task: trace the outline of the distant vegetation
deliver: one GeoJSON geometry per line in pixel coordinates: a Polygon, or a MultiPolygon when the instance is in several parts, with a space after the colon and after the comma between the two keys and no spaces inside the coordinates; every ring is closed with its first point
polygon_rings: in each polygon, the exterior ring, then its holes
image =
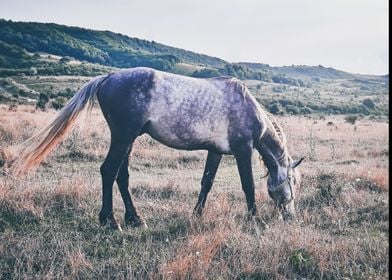
{"type": "MultiPolygon", "coordinates": [[[[143,66],[171,72],[175,72],[175,65],[181,62],[205,67],[200,70],[195,70],[191,75],[195,77],[210,77],[222,75],[228,75],[243,79],[253,79],[263,81],[271,81],[283,84],[306,86],[301,79],[287,77],[286,72],[283,68],[278,70],[266,64],[248,63],[230,63],[218,58],[171,47],[151,41],[132,38],[108,31],[97,31],[76,27],[71,27],[55,24],[15,22],[0,19],[0,62],[0,76],[5,76],[20,73],[26,74],[30,67],[36,67],[39,75],[93,75],[100,74],[102,69],[90,69],[84,65],[80,65],[71,67],[63,64],[73,59],[110,67],[123,68],[143,66]],[[61,60],[62,65],[41,61],[38,53],[45,53],[68,58],[61,60]]],[[[329,69],[333,72],[337,70],[329,69]]]]}
{"type": "Polygon", "coordinates": [[[210,68],[206,68],[193,72],[192,76],[194,77],[207,78],[225,75],[230,76],[236,77],[240,79],[251,79],[263,81],[267,81],[267,82],[271,81],[271,77],[267,73],[260,71],[256,71],[244,65],[232,63],[233,64],[227,63],[222,68],[216,69],[210,68]]]}
{"type": "Polygon", "coordinates": [[[207,78],[218,76],[232,76],[247,81],[249,88],[259,102],[274,114],[292,114],[296,115],[321,114],[355,114],[367,116],[386,116],[390,113],[388,108],[389,96],[389,75],[382,76],[356,75],[320,65],[316,66],[291,66],[273,67],[267,64],[246,62],[230,63],[218,58],[160,44],[156,42],[132,38],[108,31],[98,31],[55,24],[18,22],[14,22],[0,19],[0,102],[15,102],[22,103],[34,101],[38,108],[45,109],[49,107],[60,109],[72,95],[87,79],[75,79],[74,77],[94,76],[130,67],[143,66],[194,77],[207,78]],[[63,75],[62,82],[54,77],[63,75]],[[65,97],[63,93],[71,89],[65,97]],[[64,76],[70,77],[64,80],[64,76]],[[47,79],[42,77],[53,77],[47,79]]]}
{"type": "Polygon", "coordinates": [[[225,63],[223,60],[167,46],[151,41],[142,40],[107,31],[96,31],[75,27],[71,27],[54,24],[16,22],[0,20],[0,35],[2,48],[0,54],[1,58],[0,65],[7,66],[15,62],[11,55],[17,53],[17,66],[24,66],[29,65],[31,58],[25,51],[32,53],[43,52],[61,56],[68,56],[83,61],[121,68],[128,67],[145,66],[167,71],[171,69],[175,63],[181,61],[194,64],[201,64],[210,65],[214,67],[222,67],[225,63]]]}

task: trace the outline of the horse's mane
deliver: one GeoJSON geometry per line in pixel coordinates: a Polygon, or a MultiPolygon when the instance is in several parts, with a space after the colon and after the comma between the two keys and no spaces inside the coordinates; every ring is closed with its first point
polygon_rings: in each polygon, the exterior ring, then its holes
{"type": "Polygon", "coordinates": [[[282,128],[273,115],[263,106],[262,107],[262,108],[269,119],[273,125],[274,131],[277,135],[279,140],[280,140],[282,146],[286,147],[287,142],[285,133],[284,133],[282,128]]]}
{"type": "Polygon", "coordinates": [[[260,104],[261,109],[268,119],[268,120],[271,124],[267,132],[271,138],[275,140],[276,143],[279,147],[282,152],[278,155],[276,159],[279,161],[283,161],[290,158],[288,153],[286,136],[282,128],[275,118],[264,106],[260,104]]]}
{"type": "Polygon", "coordinates": [[[248,93],[248,89],[245,83],[237,78],[230,76],[217,76],[219,77],[214,77],[211,79],[219,81],[223,81],[225,82],[225,86],[229,89],[229,92],[233,92],[239,94],[244,98],[248,93]]]}
{"type": "MultiPolygon", "coordinates": [[[[287,148],[286,144],[287,144],[285,133],[284,133],[282,128],[275,118],[263,105],[259,103],[262,110],[271,124],[268,131],[270,137],[272,137],[279,146],[283,153],[278,157],[278,160],[284,159],[288,155],[287,148]]],[[[225,81],[225,85],[230,88],[230,91],[240,94],[244,98],[249,94],[249,90],[244,82],[234,77],[228,76],[218,76],[211,79],[225,81]]]]}

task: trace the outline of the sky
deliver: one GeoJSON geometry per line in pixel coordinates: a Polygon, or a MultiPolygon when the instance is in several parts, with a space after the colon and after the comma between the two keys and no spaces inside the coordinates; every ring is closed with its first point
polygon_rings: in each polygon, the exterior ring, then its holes
{"type": "Polygon", "coordinates": [[[251,62],[266,63],[272,66],[295,65],[321,65],[353,73],[382,75],[389,73],[389,27],[388,0],[155,0],[68,0],[64,1],[52,0],[0,0],[0,18],[16,21],[50,22],[99,30],[106,30],[159,43],[221,58],[230,62],[251,62]]]}

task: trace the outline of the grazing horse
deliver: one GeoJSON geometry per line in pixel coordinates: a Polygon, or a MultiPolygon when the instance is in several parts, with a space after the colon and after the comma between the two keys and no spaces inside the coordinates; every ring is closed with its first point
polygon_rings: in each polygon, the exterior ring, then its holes
{"type": "Polygon", "coordinates": [[[256,215],[255,194],[251,160],[253,147],[258,151],[269,172],[268,184],[268,192],[286,219],[294,215],[294,190],[299,184],[299,174],[295,169],[302,160],[293,161],[287,150],[285,137],[281,128],[274,120],[259,104],[240,80],[230,77],[220,77],[205,79],[194,78],[177,75],[146,68],[132,68],[97,77],[83,86],[62,110],[54,120],[26,142],[27,146],[14,166],[14,174],[22,174],[38,166],[41,162],[68,133],[82,111],[91,108],[96,97],[111,132],[111,144],[106,158],[100,169],[103,187],[102,206],[99,216],[100,223],[115,229],[121,229],[113,215],[112,193],[114,181],[117,182],[125,207],[125,225],[139,226],[146,225],[134,207],[129,190],[129,175],[128,171],[129,157],[134,142],[137,137],[146,133],[161,143],[176,149],[191,150],[207,150],[208,154],[201,183],[201,190],[194,211],[195,215],[201,215],[223,154],[229,154],[235,157],[242,185],[246,198],[248,213],[252,216],[256,215]]]}

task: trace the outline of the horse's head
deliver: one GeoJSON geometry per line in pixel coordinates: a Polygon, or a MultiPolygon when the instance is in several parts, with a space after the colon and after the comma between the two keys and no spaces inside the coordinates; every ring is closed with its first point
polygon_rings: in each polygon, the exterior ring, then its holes
{"type": "Polygon", "coordinates": [[[284,220],[292,220],[295,216],[294,201],[295,195],[295,191],[299,188],[300,180],[300,175],[296,167],[301,163],[304,158],[299,159],[301,160],[291,162],[287,170],[287,175],[285,180],[276,186],[271,185],[269,180],[268,185],[268,192],[270,196],[274,201],[276,205],[281,212],[282,216],[284,220]]]}

